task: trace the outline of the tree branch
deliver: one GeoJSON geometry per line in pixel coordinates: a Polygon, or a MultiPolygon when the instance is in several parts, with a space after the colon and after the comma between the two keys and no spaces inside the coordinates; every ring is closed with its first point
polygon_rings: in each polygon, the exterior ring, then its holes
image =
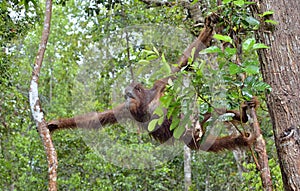
{"type": "Polygon", "coordinates": [[[56,180],[57,182],[57,155],[53,143],[51,139],[50,133],[45,120],[38,94],[38,83],[40,71],[42,64],[47,43],[50,31],[50,26],[52,10],[52,0],[46,0],[46,7],[44,23],[44,27],[42,35],[40,44],[37,55],[34,65],[31,82],[30,84],[29,97],[30,106],[33,117],[36,123],[37,129],[39,133],[42,140],[47,157],[48,164],[49,182],[49,191],[56,191],[57,189],[56,180]]]}
{"type": "Polygon", "coordinates": [[[258,158],[258,164],[259,164],[258,168],[260,172],[262,183],[263,187],[265,191],[271,191],[273,190],[272,186],[272,182],[271,178],[270,171],[268,163],[268,157],[266,149],[266,144],[264,139],[261,133],[261,131],[257,118],[256,111],[254,107],[251,107],[250,109],[250,113],[251,117],[253,120],[253,124],[252,124],[255,136],[257,137],[255,142],[254,145],[254,150],[256,151],[258,158]]]}

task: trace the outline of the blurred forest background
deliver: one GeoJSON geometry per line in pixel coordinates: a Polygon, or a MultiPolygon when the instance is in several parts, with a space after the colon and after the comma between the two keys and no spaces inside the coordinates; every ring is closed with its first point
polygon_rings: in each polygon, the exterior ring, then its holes
{"type": "MultiPolygon", "coordinates": [[[[168,64],[174,64],[184,50],[199,33],[203,24],[203,19],[211,12],[218,10],[221,17],[228,27],[223,29],[225,32],[241,26],[246,30],[240,35],[243,52],[239,64],[235,64],[237,48],[233,46],[222,49],[220,40],[230,42],[222,37],[215,38],[212,47],[203,51],[200,57],[184,75],[189,75],[191,90],[190,94],[202,96],[220,106],[230,109],[238,109],[243,100],[252,96],[257,96],[261,103],[258,109],[258,115],[263,135],[266,141],[274,190],[282,190],[282,181],[275,148],[271,124],[264,101],[264,93],[269,90],[269,86],[262,82],[256,50],[265,46],[255,42],[253,31],[258,27],[259,23],[249,12],[247,1],[223,1],[223,6],[217,6],[216,0],[194,1],[175,1],[171,3],[153,4],[146,0],[111,1],[99,0],[88,1],[70,0],[54,1],[50,36],[39,81],[39,93],[47,120],[63,117],[71,117],[77,114],[92,111],[103,111],[123,101],[123,88],[131,82],[130,68],[134,69],[135,77],[149,86],[168,71],[168,64]],[[193,17],[197,5],[198,17],[193,17]]],[[[28,92],[32,69],[41,37],[44,7],[44,2],[34,0],[24,1],[11,1],[3,0],[0,4],[0,116],[0,190],[46,190],[48,185],[47,163],[44,148],[31,116],[28,100],[28,92]]],[[[122,165],[128,158],[139,158],[142,150],[152,151],[155,147],[146,133],[140,133],[128,123],[109,127],[102,130],[111,142],[103,145],[110,147],[114,145],[127,145],[113,150],[106,150],[106,155],[111,155],[109,161],[97,153],[88,141],[89,137],[79,130],[65,130],[53,133],[53,140],[58,156],[58,190],[185,190],[184,173],[184,161],[183,149],[174,157],[151,168],[146,168],[142,162],[137,168],[128,168],[122,165]]],[[[262,190],[261,180],[249,151],[211,153],[191,151],[192,184],[189,190],[262,190]]],[[[203,101],[199,103],[200,113],[207,111],[208,105],[203,101]]],[[[226,135],[226,129],[221,131],[226,135]]]]}

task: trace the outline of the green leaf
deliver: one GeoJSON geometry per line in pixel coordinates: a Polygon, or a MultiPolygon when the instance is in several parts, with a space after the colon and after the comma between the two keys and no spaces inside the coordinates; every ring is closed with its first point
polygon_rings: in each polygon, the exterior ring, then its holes
{"type": "Polygon", "coordinates": [[[162,53],[161,58],[163,63],[167,63],[166,59],[165,58],[164,53],[162,53]]]}
{"type": "Polygon", "coordinates": [[[135,75],[139,76],[139,75],[143,73],[146,67],[149,67],[146,65],[140,65],[142,66],[138,67],[138,69],[135,73],[135,75]]]}
{"type": "Polygon", "coordinates": [[[218,34],[215,34],[213,37],[218,40],[225,41],[223,42],[228,42],[232,44],[232,40],[231,37],[218,34]]]}
{"type": "Polygon", "coordinates": [[[255,84],[254,88],[258,91],[263,91],[268,90],[266,91],[271,91],[271,86],[269,84],[259,81],[261,82],[259,82],[256,84],[255,84]]]}
{"type": "Polygon", "coordinates": [[[268,48],[270,47],[262,43],[257,43],[253,45],[253,49],[261,49],[268,48]]]}
{"type": "Polygon", "coordinates": [[[163,116],[164,112],[163,113],[163,108],[160,106],[158,107],[154,110],[154,114],[157,114],[159,116],[163,116]]]}
{"type": "Polygon", "coordinates": [[[176,126],[177,128],[180,121],[181,120],[177,117],[172,119],[172,123],[170,127],[170,130],[172,130],[176,128],[176,126]]]}
{"type": "MultiPolygon", "coordinates": [[[[167,117],[170,118],[172,116],[174,111],[175,111],[175,107],[170,107],[168,108],[167,117]]],[[[174,119],[173,118],[173,120],[174,120],[174,119]]]]}
{"type": "Polygon", "coordinates": [[[159,56],[159,52],[154,46],[153,48],[154,52],[159,56]]]}
{"type": "Polygon", "coordinates": [[[143,60],[139,60],[138,63],[138,64],[145,65],[149,64],[150,62],[147,60],[141,59],[143,60]]]}
{"type": "MultiPolygon", "coordinates": [[[[188,59],[188,63],[192,63],[193,61],[193,60],[190,56],[188,59]]],[[[184,71],[186,67],[185,67],[180,70],[183,71],[184,71]]]]}
{"type": "Polygon", "coordinates": [[[249,65],[245,67],[244,70],[246,73],[251,74],[258,74],[259,72],[259,67],[254,65],[249,65]]]}
{"type": "Polygon", "coordinates": [[[168,108],[169,107],[171,102],[173,99],[173,97],[171,96],[162,96],[160,99],[161,103],[163,107],[168,108]]]}
{"type": "Polygon", "coordinates": [[[210,46],[212,47],[209,47],[199,52],[201,53],[198,54],[202,54],[217,53],[221,53],[222,51],[219,47],[215,46],[210,46]]]}
{"type": "Polygon", "coordinates": [[[143,52],[141,53],[146,53],[147,56],[155,54],[155,52],[154,51],[146,50],[145,49],[141,51],[143,52]]]}
{"type": "Polygon", "coordinates": [[[193,5],[199,2],[199,0],[192,0],[194,1],[190,4],[193,5]]]}
{"type": "Polygon", "coordinates": [[[148,129],[150,132],[154,130],[159,119],[153,119],[153,121],[152,119],[148,125],[148,129]]]}
{"type": "Polygon", "coordinates": [[[264,12],[264,13],[259,15],[260,17],[264,17],[265,16],[274,14],[274,11],[268,11],[264,12]]]}
{"type": "Polygon", "coordinates": [[[242,47],[244,51],[248,51],[251,50],[251,49],[255,43],[255,39],[253,38],[248,38],[244,43],[243,41],[242,47]]]}
{"type": "Polygon", "coordinates": [[[247,22],[251,25],[255,26],[260,24],[258,20],[257,20],[253,17],[250,16],[245,18],[246,22],[247,22]]]}
{"type": "Polygon", "coordinates": [[[234,4],[238,6],[243,6],[245,4],[244,0],[236,0],[238,1],[233,1],[234,4]]]}
{"type": "Polygon", "coordinates": [[[232,63],[230,63],[229,68],[230,75],[232,75],[240,73],[241,71],[240,67],[236,64],[232,63]]]}
{"type": "Polygon", "coordinates": [[[147,58],[147,60],[153,60],[158,58],[158,56],[156,55],[149,55],[147,58]]]}
{"type": "Polygon", "coordinates": [[[195,52],[196,48],[194,46],[191,52],[190,59],[191,57],[191,62],[188,63],[192,63],[192,62],[194,59],[195,52]]]}
{"type": "Polygon", "coordinates": [[[224,5],[225,4],[232,2],[232,0],[224,0],[222,1],[224,5]]]}
{"type": "Polygon", "coordinates": [[[166,117],[162,116],[158,119],[158,123],[157,121],[158,125],[162,125],[162,124],[164,121],[165,118],[166,117]]]}
{"type": "Polygon", "coordinates": [[[226,47],[225,49],[225,53],[229,56],[235,55],[236,53],[236,48],[232,48],[226,47]]]}
{"type": "Polygon", "coordinates": [[[166,61],[164,55],[162,55],[162,63],[163,63],[162,67],[163,71],[165,71],[167,75],[171,74],[172,70],[171,72],[171,67],[170,66],[166,61]]]}
{"type": "Polygon", "coordinates": [[[242,89],[242,95],[249,98],[253,97],[252,93],[245,89],[242,89]]]}
{"type": "Polygon", "coordinates": [[[274,20],[266,20],[263,22],[270,23],[276,25],[279,23],[274,20]]]}
{"type": "Polygon", "coordinates": [[[179,139],[184,132],[185,130],[184,126],[181,125],[177,127],[174,131],[173,136],[177,139],[179,139]]]}

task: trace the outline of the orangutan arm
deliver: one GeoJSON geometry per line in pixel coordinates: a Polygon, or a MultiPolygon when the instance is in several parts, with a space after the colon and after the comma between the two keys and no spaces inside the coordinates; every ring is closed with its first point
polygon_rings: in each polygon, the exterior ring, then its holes
{"type": "MultiPolygon", "coordinates": [[[[197,132],[192,134],[190,133],[185,135],[185,137],[182,137],[185,144],[193,150],[202,150],[212,152],[217,152],[225,150],[233,150],[239,148],[247,147],[251,146],[256,139],[257,138],[255,134],[248,132],[249,133],[244,132],[240,134],[236,135],[232,135],[220,137],[217,137],[209,135],[203,140],[199,138],[197,132]]],[[[232,122],[236,122],[245,123],[248,121],[247,113],[246,112],[248,108],[258,108],[259,103],[256,97],[254,97],[249,101],[244,102],[241,106],[241,112],[234,110],[218,109],[217,113],[221,115],[221,114],[230,113],[234,114],[232,122]]],[[[201,122],[202,126],[211,116],[211,114],[207,113],[204,118],[205,119],[201,122]]]]}
{"type": "Polygon", "coordinates": [[[111,110],[109,110],[102,112],[94,112],[77,116],[72,118],[65,118],[54,120],[48,122],[48,128],[51,132],[56,130],[65,129],[84,128],[88,129],[92,128],[94,128],[92,129],[99,128],[108,124],[113,124],[118,123],[118,120],[129,119],[131,119],[131,116],[129,112],[126,108],[124,103],[123,103],[111,110]]]}
{"type": "Polygon", "coordinates": [[[81,115],[70,118],[65,118],[54,120],[48,122],[48,129],[51,131],[62,129],[69,129],[80,128],[91,129],[99,128],[106,125],[118,123],[118,122],[123,120],[130,119],[135,120],[139,122],[147,122],[151,119],[151,114],[149,110],[149,105],[153,106],[153,102],[158,102],[166,83],[159,80],[154,83],[153,88],[149,89],[144,88],[140,83],[133,83],[128,86],[125,91],[125,96],[126,102],[121,104],[113,109],[102,112],[94,112],[81,115]]]}

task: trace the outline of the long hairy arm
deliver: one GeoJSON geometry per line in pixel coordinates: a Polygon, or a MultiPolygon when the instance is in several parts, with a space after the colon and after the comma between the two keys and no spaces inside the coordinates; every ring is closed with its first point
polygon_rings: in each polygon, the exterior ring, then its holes
{"type": "Polygon", "coordinates": [[[252,145],[256,138],[253,134],[247,133],[243,133],[245,134],[237,135],[233,135],[221,137],[214,138],[212,137],[208,137],[206,141],[200,145],[199,149],[202,150],[212,152],[217,152],[225,150],[234,150],[238,148],[245,147],[252,145]]]}
{"type": "Polygon", "coordinates": [[[94,112],[81,115],[70,118],[65,118],[54,120],[48,122],[48,127],[50,131],[53,131],[63,129],[85,128],[86,129],[95,129],[99,128],[108,124],[113,124],[118,123],[118,120],[131,119],[131,115],[128,110],[125,106],[124,102],[113,109],[102,112],[94,112]]]}
{"type": "Polygon", "coordinates": [[[253,144],[253,143],[256,139],[256,138],[255,134],[251,133],[245,133],[237,135],[232,135],[220,137],[212,136],[210,135],[204,138],[202,136],[199,141],[198,139],[197,141],[197,135],[190,135],[186,136],[182,139],[189,148],[193,150],[199,150],[211,152],[218,152],[226,150],[234,150],[238,148],[248,147],[253,144]]]}
{"type": "Polygon", "coordinates": [[[128,119],[134,120],[140,122],[149,122],[151,116],[151,112],[148,105],[154,105],[151,103],[158,101],[165,86],[165,82],[162,82],[158,80],[151,89],[146,89],[139,83],[134,82],[127,87],[125,91],[125,102],[112,109],[101,112],[94,112],[76,116],[71,118],[63,118],[55,120],[48,122],[48,127],[50,131],[53,131],[61,129],[72,129],[77,128],[92,129],[96,129],[106,125],[118,123],[120,121],[128,119]]]}

